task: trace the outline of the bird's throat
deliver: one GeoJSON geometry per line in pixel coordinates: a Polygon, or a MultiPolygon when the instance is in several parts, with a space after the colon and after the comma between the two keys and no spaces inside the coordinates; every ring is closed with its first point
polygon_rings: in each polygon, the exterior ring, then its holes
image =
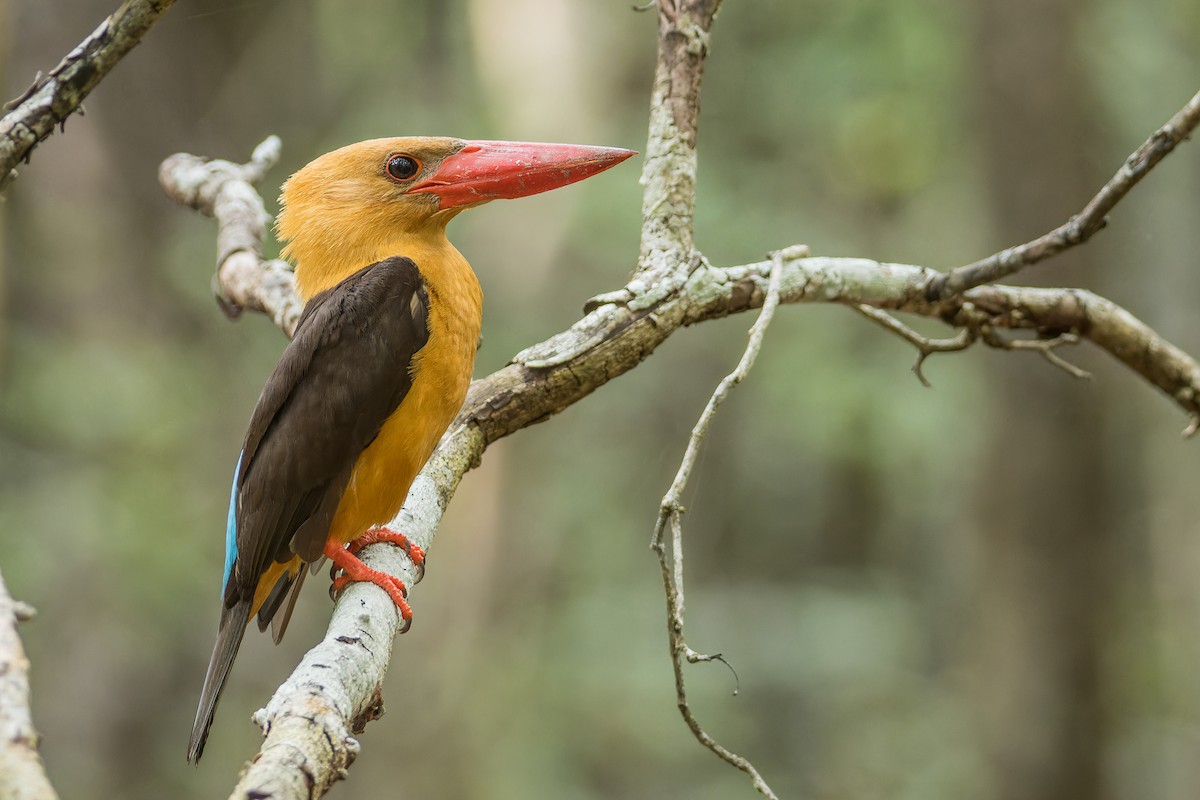
{"type": "Polygon", "coordinates": [[[333,240],[320,236],[299,235],[289,243],[284,254],[294,263],[297,291],[304,303],[316,295],[335,286],[364,267],[397,255],[411,259],[426,278],[437,282],[444,277],[454,279],[461,271],[471,272],[465,259],[447,239],[443,227],[431,227],[416,234],[408,232],[368,236],[358,239],[333,240]]]}

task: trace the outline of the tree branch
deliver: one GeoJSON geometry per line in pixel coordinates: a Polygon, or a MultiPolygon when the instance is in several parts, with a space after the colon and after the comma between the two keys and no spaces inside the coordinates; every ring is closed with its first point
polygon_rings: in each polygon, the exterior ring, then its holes
{"type": "Polygon", "coordinates": [[[64,127],[67,118],[78,109],[82,113],[82,101],[112,69],[142,38],[175,0],[127,0],[44,77],[40,73],[27,91],[4,106],[6,113],[0,120],[0,192],[16,177],[15,166],[23,160],[28,161],[33,149],[53,132],[55,126],[64,127]]]}
{"type": "Polygon", "coordinates": [[[1085,242],[1106,224],[1106,216],[1133,187],[1200,124],[1200,91],[1187,104],[1128,157],[1120,169],[1087,204],[1081,212],[1062,225],[1036,239],[934,277],[928,286],[927,297],[931,300],[945,299],[973,287],[994,282],[1067,249],[1085,242]]]}
{"type": "MultiPolygon", "coordinates": [[[[923,290],[933,272],[929,268],[854,258],[812,257],[789,262],[782,277],[781,303],[833,302],[902,311],[937,319],[958,328],[980,332],[987,328],[1030,330],[1047,339],[1067,333],[1089,340],[1163,392],[1190,417],[1185,435],[1191,436],[1200,417],[1200,364],[1122,307],[1085,289],[1036,288],[994,285],[982,286],[940,302],[927,301],[923,290]]],[[[771,264],[767,261],[716,270],[715,285],[702,287],[709,280],[698,276],[692,280],[696,288],[684,325],[761,305],[771,264]]]]}
{"type": "Polygon", "coordinates": [[[6,800],[59,800],[47,777],[38,748],[40,738],[33,725],[30,709],[28,672],[29,664],[16,629],[17,623],[32,618],[33,612],[30,607],[11,598],[0,575],[0,796],[6,800]]]}
{"type": "Polygon", "coordinates": [[[696,146],[701,80],[709,42],[709,30],[720,5],[720,0],[660,0],[658,20],[658,57],[650,104],[649,130],[642,175],[643,193],[641,249],[638,270],[631,288],[634,294],[644,294],[642,287],[653,284],[658,289],[645,298],[649,302],[680,285],[686,278],[686,268],[692,254],[695,207],[696,146]]]}

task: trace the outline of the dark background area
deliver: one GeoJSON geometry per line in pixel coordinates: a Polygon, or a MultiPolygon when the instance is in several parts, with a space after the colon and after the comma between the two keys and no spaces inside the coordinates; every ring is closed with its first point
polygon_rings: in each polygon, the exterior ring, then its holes
{"type": "MultiPolygon", "coordinates": [[[[282,136],[285,155],[263,184],[270,207],[285,176],[318,154],[364,137],[413,134],[596,143],[642,149],[656,35],[655,14],[632,12],[628,0],[249,2],[179,2],[22,171],[0,205],[0,557],[11,592],[40,611],[21,631],[33,663],[34,714],[50,776],[65,797],[221,797],[259,741],[249,718],[321,634],[330,609],[319,581],[308,588],[282,646],[248,635],[199,769],[184,765],[186,739],[216,625],[228,480],[251,408],[284,339],[263,317],[227,322],[210,298],[215,226],[166,200],[156,184],[158,162],[176,150],[241,160],[270,132],[282,136]]],[[[687,504],[689,643],[725,653],[740,673],[740,694],[719,664],[686,672],[700,719],[720,741],[752,758],[782,797],[1174,800],[1200,795],[1200,545],[1196,533],[1200,444],[1180,441],[1183,415],[1138,378],[1087,347],[1063,353],[1096,376],[1080,382],[1031,354],[973,350],[928,361],[929,391],[911,376],[912,349],[842,307],[783,307],[754,372],[718,415],[687,504]]],[[[729,3],[715,25],[701,120],[697,243],[715,264],[739,264],[799,241],[823,255],[852,255],[949,268],[1035,236],[1066,220],[1199,86],[1200,5],[1193,0],[781,0],[729,3]]],[[[690,428],[714,385],[738,360],[750,315],[682,330],[644,365],[552,420],[495,445],[463,483],[443,525],[384,690],[388,713],[364,734],[362,756],[332,797],[752,798],[747,780],[696,745],[675,710],[657,563],[645,545],[690,428]]],[[[451,237],[476,268],[488,297],[479,375],[575,320],[584,299],[622,285],[637,258],[640,196],[638,159],[575,188],[470,212],[452,225],[451,237]]],[[[1120,303],[1191,353],[1200,353],[1200,144],[1185,143],[1118,207],[1109,227],[1083,248],[1028,270],[1020,282],[1085,286],[1120,303]]],[[[15,97],[113,10],[102,0],[0,0],[2,94],[15,97]]]]}

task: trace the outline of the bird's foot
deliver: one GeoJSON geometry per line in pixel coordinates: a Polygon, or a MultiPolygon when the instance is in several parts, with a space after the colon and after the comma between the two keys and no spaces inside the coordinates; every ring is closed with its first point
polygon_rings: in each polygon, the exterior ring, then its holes
{"type": "Polygon", "coordinates": [[[348,549],[333,541],[325,543],[324,553],[334,564],[332,572],[340,569],[342,574],[334,578],[330,590],[331,596],[341,591],[351,582],[370,582],[383,589],[395,603],[402,619],[401,633],[406,632],[411,624],[412,610],[407,601],[407,587],[400,579],[384,572],[370,568],[348,549]]]}
{"type": "Polygon", "coordinates": [[[356,555],[361,549],[369,545],[379,543],[387,543],[401,547],[412,561],[418,571],[414,583],[419,583],[424,576],[425,558],[425,553],[423,549],[409,540],[405,535],[389,528],[380,526],[368,530],[360,536],[350,542],[347,549],[351,553],[356,555]]]}

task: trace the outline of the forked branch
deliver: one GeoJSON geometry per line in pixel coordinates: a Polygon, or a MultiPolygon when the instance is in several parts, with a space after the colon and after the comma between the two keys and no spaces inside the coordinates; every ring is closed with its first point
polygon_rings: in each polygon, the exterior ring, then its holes
{"type": "Polygon", "coordinates": [[[926,389],[932,386],[923,373],[923,364],[927,357],[935,353],[962,351],[981,340],[986,344],[997,349],[1034,351],[1039,353],[1053,365],[1080,379],[1090,379],[1092,375],[1057,355],[1054,350],[1063,345],[1079,344],[1080,338],[1076,333],[1064,332],[1050,337],[1029,339],[1005,337],[989,324],[964,327],[955,337],[939,339],[923,336],[885,311],[864,304],[851,306],[864,316],[913,345],[918,351],[918,358],[911,369],[926,389]]]}
{"type": "Polygon", "coordinates": [[[852,308],[873,322],[912,344],[918,351],[918,357],[911,369],[922,385],[929,389],[933,386],[923,374],[923,365],[927,357],[935,353],[961,351],[971,346],[978,338],[977,332],[970,328],[964,328],[955,337],[939,339],[923,336],[887,312],[864,304],[854,304],[852,308]]]}

